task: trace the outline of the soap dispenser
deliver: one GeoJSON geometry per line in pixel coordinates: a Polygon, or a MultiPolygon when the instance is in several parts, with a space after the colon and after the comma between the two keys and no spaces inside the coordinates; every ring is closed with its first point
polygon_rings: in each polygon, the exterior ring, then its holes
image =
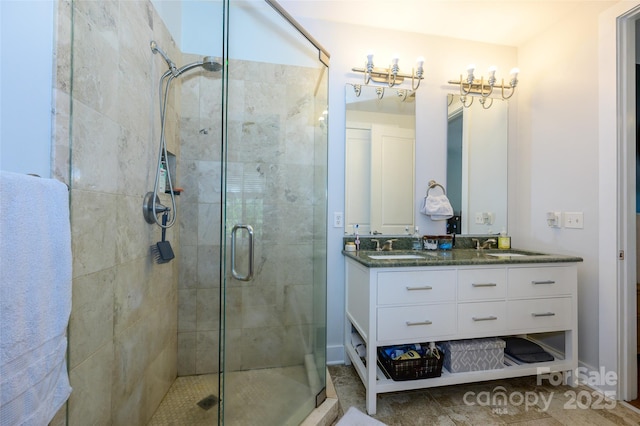
{"type": "Polygon", "coordinates": [[[422,250],[423,246],[422,242],[422,238],[419,233],[419,228],[417,225],[412,236],[412,249],[415,250],[422,250]]]}
{"type": "Polygon", "coordinates": [[[503,228],[498,239],[498,248],[501,249],[510,249],[511,247],[511,238],[508,236],[505,228],[503,228]]]}
{"type": "Polygon", "coordinates": [[[358,230],[359,226],[357,223],[355,226],[355,238],[354,242],[356,251],[359,251],[360,249],[360,242],[358,230]]]}

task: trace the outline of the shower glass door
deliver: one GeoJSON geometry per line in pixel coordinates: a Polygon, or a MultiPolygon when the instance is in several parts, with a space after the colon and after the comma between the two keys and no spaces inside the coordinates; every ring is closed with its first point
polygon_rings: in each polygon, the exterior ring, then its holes
{"type": "Polygon", "coordinates": [[[223,150],[222,169],[223,217],[221,261],[220,420],[224,425],[297,425],[323,400],[326,368],[326,298],[327,86],[327,66],[319,60],[319,50],[268,2],[245,2],[225,1],[225,68],[223,72],[223,150]]]}

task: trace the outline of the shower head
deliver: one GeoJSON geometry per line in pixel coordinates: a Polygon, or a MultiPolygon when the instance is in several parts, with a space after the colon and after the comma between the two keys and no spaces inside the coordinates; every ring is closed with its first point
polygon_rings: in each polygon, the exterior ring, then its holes
{"type": "Polygon", "coordinates": [[[219,71],[222,67],[221,63],[216,62],[212,56],[204,57],[202,61],[194,62],[186,65],[178,69],[175,76],[179,76],[183,73],[196,67],[203,67],[207,71],[212,72],[219,71]]]}
{"type": "Polygon", "coordinates": [[[155,41],[151,41],[150,43],[150,47],[153,53],[157,53],[161,55],[164,59],[169,67],[170,70],[174,77],[177,77],[179,74],[177,68],[175,64],[162,49],[158,47],[156,42],[155,41]]]}
{"type": "Polygon", "coordinates": [[[213,57],[209,56],[203,57],[203,61],[202,65],[204,69],[211,72],[215,72],[221,70],[222,66],[221,64],[215,61],[213,57]]]}

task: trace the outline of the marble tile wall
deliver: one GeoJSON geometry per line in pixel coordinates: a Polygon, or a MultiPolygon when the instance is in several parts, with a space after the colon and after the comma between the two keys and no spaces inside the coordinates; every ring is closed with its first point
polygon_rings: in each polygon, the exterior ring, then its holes
{"type": "MultiPolygon", "coordinates": [[[[73,262],[73,303],[69,329],[69,363],[72,392],[69,402],[68,424],[146,424],[176,376],[177,354],[177,262],[155,265],[150,254],[150,245],[160,240],[160,228],[145,222],[141,213],[143,194],[153,189],[159,134],[157,81],[167,65],[150,51],[149,44],[153,38],[172,56],[180,53],[149,1],[58,1],[56,58],[54,174],[71,185],[71,214],[73,262]],[[70,53],[73,32],[73,49],[70,53]]],[[[178,230],[173,227],[166,236],[179,253],[178,230]]],[[[177,113],[172,109],[167,120],[175,122],[177,113]]],[[[171,126],[168,133],[174,137],[178,126],[171,126]]],[[[63,420],[60,412],[55,420],[60,425],[63,420]]],[[[175,144],[171,149],[178,155],[179,147],[175,144]]]]}
{"type": "MultiPolygon", "coordinates": [[[[317,161],[326,168],[326,154],[317,159],[314,144],[314,127],[318,118],[313,93],[320,71],[304,68],[235,60],[229,63],[228,139],[226,212],[228,216],[227,237],[234,223],[250,223],[255,230],[256,250],[256,277],[250,282],[237,281],[227,272],[226,300],[227,369],[236,370],[302,364],[305,355],[311,352],[313,312],[312,304],[314,219],[324,221],[324,209],[320,218],[313,212],[319,194],[325,195],[326,169],[320,192],[314,176],[317,161]]],[[[181,152],[180,185],[185,187],[181,225],[181,265],[179,285],[178,375],[218,372],[220,278],[219,273],[221,203],[220,134],[220,76],[201,74],[184,81],[182,87],[181,152]]],[[[236,263],[243,273],[246,262],[241,247],[236,263]]]]}

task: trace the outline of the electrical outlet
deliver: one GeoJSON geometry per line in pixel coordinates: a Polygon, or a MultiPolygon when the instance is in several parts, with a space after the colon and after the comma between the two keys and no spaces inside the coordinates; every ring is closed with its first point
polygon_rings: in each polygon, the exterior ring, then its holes
{"type": "Polygon", "coordinates": [[[475,224],[484,224],[485,222],[484,213],[480,212],[479,212],[475,214],[475,224]]]}
{"type": "Polygon", "coordinates": [[[561,221],[562,213],[560,212],[547,212],[547,223],[549,227],[558,228],[562,227],[562,219],[561,221]]]}
{"type": "Polygon", "coordinates": [[[583,212],[565,212],[564,215],[565,220],[563,225],[567,228],[584,229],[584,223],[583,212]]]}
{"type": "Polygon", "coordinates": [[[341,212],[334,212],[334,222],[333,226],[336,228],[342,228],[344,225],[343,221],[344,221],[343,213],[341,212]]]}

